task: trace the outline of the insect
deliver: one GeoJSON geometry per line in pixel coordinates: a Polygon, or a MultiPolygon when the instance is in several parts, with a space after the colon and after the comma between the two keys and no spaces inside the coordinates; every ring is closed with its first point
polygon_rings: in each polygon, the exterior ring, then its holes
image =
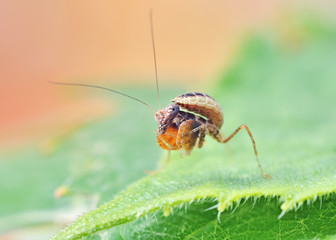
{"type": "Polygon", "coordinates": [[[151,109],[158,124],[158,129],[156,132],[156,137],[158,146],[168,151],[177,150],[184,150],[188,156],[196,145],[199,149],[203,146],[206,134],[210,136],[220,143],[226,143],[232,139],[240,130],[245,129],[250,137],[253,147],[258,166],[262,174],[266,178],[271,178],[271,176],[266,174],[265,173],[260,163],[254,138],[249,128],[243,124],[238,127],[232,134],[225,138],[220,132],[223,122],[223,114],[222,109],[218,103],[211,97],[202,93],[194,92],[183,94],[172,100],[173,103],[162,109],[160,109],[160,98],[159,93],[155,46],[153,29],[152,10],[150,13],[150,21],[155,71],[156,83],[159,106],[159,110],[156,112],[148,104],[141,100],[121,92],[111,89],[99,86],[87,84],[53,82],[49,82],[53,84],[80,86],[97,88],[106,90],[128,97],[145,105],[151,109]]]}
{"type": "Polygon", "coordinates": [[[249,128],[243,124],[238,127],[232,134],[225,138],[223,136],[220,132],[220,129],[223,123],[223,114],[220,105],[211,97],[202,93],[193,92],[180,95],[171,101],[175,104],[171,104],[155,113],[155,118],[158,123],[157,142],[160,147],[167,150],[185,150],[186,155],[189,155],[193,148],[197,145],[198,149],[202,147],[204,143],[205,136],[209,135],[217,141],[221,143],[225,143],[231,140],[240,130],[245,129],[247,132],[252,142],[254,151],[260,171],[265,178],[270,178],[271,176],[267,175],[262,168],[259,160],[254,138],[249,128]]]}

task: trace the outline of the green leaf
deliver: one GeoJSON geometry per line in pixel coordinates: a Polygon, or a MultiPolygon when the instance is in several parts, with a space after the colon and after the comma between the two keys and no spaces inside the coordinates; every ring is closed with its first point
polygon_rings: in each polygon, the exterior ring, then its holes
{"type": "MultiPolygon", "coordinates": [[[[149,238],[156,239],[155,232],[165,232],[164,224],[177,226],[186,221],[187,234],[183,235],[184,228],[167,230],[167,238],[163,234],[162,239],[169,239],[173,236],[193,237],[198,238],[203,237],[212,239],[217,237],[236,238],[244,238],[246,233],[254,230],[249,228],[251,223],[259,232],[259,227],[268,231],[265,238],[271,238],[276,231],[279,237],[290,238],[291,231],[296,238],[312,238],[336,234],[336,229],[328,226],[335,222],[335,202],[333,197],[324,203],[321,212],[313,202],[336,191],[336,136],[333,131],[336,118],[335,104],[336,74],[336,49],[333,44],[336,40],[335,28],[330,28],[316,23],[313,28],[298,25],[293,39],[285,33],[279,37],[270,33],[268,38],[261,36],[251,36],[246,42],[236,62],[223,76],[210,95],[216,98],[223,108],[225,121],[223,131],[227,135],[243,123],[249,126],[255,137],[262,164],[266,172],[273,176],[270,180],[262,178],[254,159],[251,143],[246,133],[240,132],[226,147],[209,138],[202,149],[195,149],[191,155],[181,159],[178,152],[173,154],[169,165],[157,174],[145,177],[131,185],[112,200],[81,216],[64,230],[55,235],[53,239],[73,239],[91,235],[96,232],[141,218],[139,225],[126,225],[125,232],[133,236],[135,229],[142,228],[144,235],[138,235],[140,239],[149,238]],[[241,203],[251,198],[256,199],[263,197],[268,200],[276,197],[278,201],[271,200],[269,204],[261,200],[256,206],[256,216],[248,214],[251,204],[240,207],[241,203]],[[156,227],[152,217],[147,220],[140,217],[149,216],[160,210],[167,219],[159,218],[165,223],[156,227]],[[208,213],[196,203],[206,200],[206,207],[217,208],[218,214],[212,210],[208,213]],[[178,210],[173,216],[169,216],[179,207],[184,207],[190,205],[191,214],[178,210]],[[322,225],[319,229],[304,230],[315,223],[322,225]],[[227,210],[237,206],[236,212],[230,214],[227,210]],[[243,219],[247,220],[240,226],[234,226],[243,219]],[[305,203],[309,203],[311,208],[302,208],[305,203]],[[265,214],[265,227],[260,221],[265,214]],[[195,218],[205,219],[196,224],[195,218]],[[297,213],[287,212],[301,208],[297,213]],[[216,215],[220,216],[221,222],[217,222],[216,215]]],[[[101,237],[106,237],[102,232],[101,237]]]]}
{"type": "Polygon", "coordinates": [[[278,199],[271,200],[262,198],[257,200],[248,200],[243,204],[236,206],[233,210],[227,211],[221,214],[220,221],[217,220],[217,210],[204,210],[211,207],[212,203],[208,202],[198,203],[175,210],[170,216],[165,217],[160,213],[143,218],[135,222],[111,229],[111,231],[105,233],[105,239],[224,239],[265,239],[323,239],[328,236],[335,239],[336,223],[336,212],[335,195],[317,202],[308,206],[304,206],[297,211],[292,211],[288,213],[279,221],[276,216],[280,213],[278,199]]]}

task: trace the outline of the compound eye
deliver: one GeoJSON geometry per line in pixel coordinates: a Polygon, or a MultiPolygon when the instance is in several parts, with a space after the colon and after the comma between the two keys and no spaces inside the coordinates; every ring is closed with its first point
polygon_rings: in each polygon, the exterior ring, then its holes
{"type": "Polygon", "coordinates": [[[179,110],[179,108],[177,106],[173,105],[171,106],[170,107],[168,110],[169,113],[176,112],[180,111],[179,110]]]}
{"type": "Polygon", "coordinates": [[[175,105],[169,105],[165,110],[165,115],[166,119],[168,117],[169,119],[174,118],[179,111],[179,107],[175,105]]]}

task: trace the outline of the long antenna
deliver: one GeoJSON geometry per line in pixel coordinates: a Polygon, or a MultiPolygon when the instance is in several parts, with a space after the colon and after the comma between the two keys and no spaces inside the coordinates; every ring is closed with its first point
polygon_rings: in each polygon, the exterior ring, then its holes
{"type": "Polygon", "coordinates": [[[153,9],[150,9],[150,19],[151,35],[153,51],[154,61],[155,69],[156,85],[157,93],[158,97],[159,109],[161,109],[160,104],[159,88],[158,81],[157,64],[156,58],[155,43],[154,38],[153,21],[153,9]]]}
{"type": "Polygon", "coordinates": [[[105,90],[113,92],[124,96],[132,99],[141,103],[145,105],[149,108],[151,109],[155,116],[155,112],[152,107],[151,108],[148,104],[141,100],[126,94],[115,90],[100,86],[92,85],[88,84],[74,83],[56,82],[52,81],[48,81],[49,83],[59,85],[77,86],[88,87],[96,88],[105,90]]]}

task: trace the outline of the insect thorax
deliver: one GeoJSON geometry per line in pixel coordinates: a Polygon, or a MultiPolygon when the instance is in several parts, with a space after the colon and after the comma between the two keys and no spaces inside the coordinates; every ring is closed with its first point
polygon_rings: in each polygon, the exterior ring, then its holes
{"type": "Polygon", "coordinates": [[[190,120],[194,120],[202,124],[206,124],[207,120],[204,118],[200,116],[196,115],[192,113],[181,110],[180,110],[178,114],[176,116],[173,121],[173,125],[174,124],[178,127],[185,121],[190,120]]]}
{"type": "Polygon", "coordinates": [[[169,105],[165,108],[158,111],[155,116],[155,119],[158,123],[158,133],[160,133],[164,134],[168,127],[172,125],[177,128],[179,128],[181,124],[185,121],[190,120],[194,120],[199,122],[203,124],[205,124],[207,120],[206,119],[202,117],[189,112],[184,111],[179,109],[179,106],[175,104],[171,104],[173,105],[169,105]]]}
{"type": "Polygon", "coordinates": [[[176,104],[180,107],[189,111],[200,115],[205,117],[219,129],[220,129],[223,123],[223,115],[222,110],[219,104],[211,97],[207,95],[202,93],[193,92],[191,93],[182,94],[171,101],[176,104]]]}

